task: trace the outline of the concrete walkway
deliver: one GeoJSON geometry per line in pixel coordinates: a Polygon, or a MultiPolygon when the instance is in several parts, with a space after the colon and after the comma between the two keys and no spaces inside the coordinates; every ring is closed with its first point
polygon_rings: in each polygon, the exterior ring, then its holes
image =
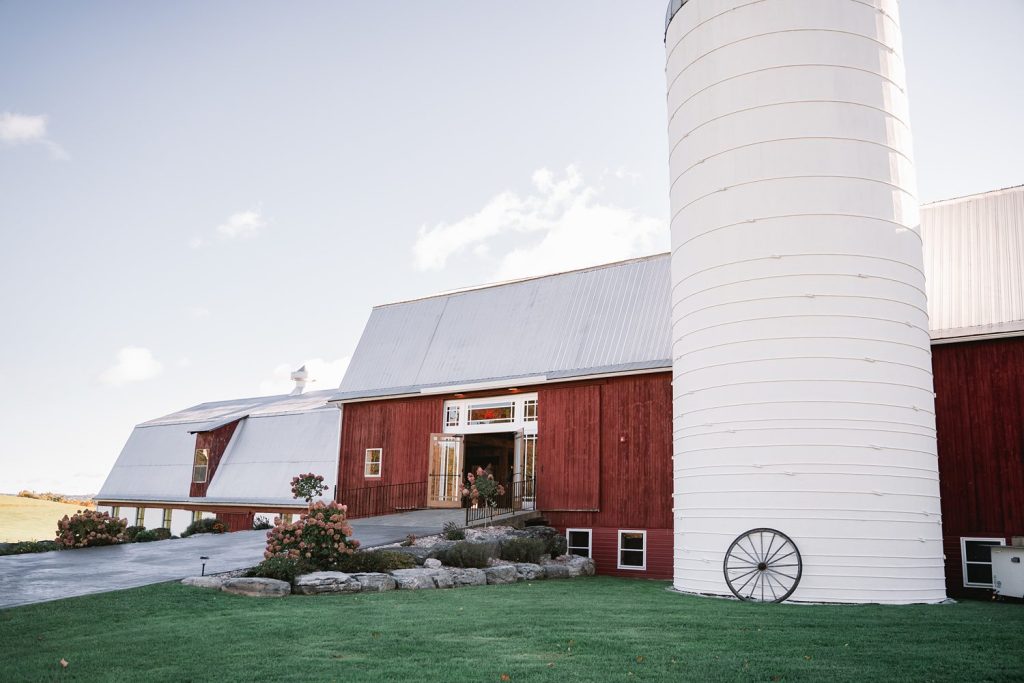
{"type": "MultiPolygon", "coordinates": [[[[0,608],[41,602],[88,594],[106,592],[175,580],[200,573],[205,561],[207,574],[248,568],[262,561],[267,531],[246,531],[220,535],[198,535],[182,539],[0,557],[0,608]]],[[[365,548],[401,541],[409,534],[421,536],[439,533],[445,521],[454,520],[461,526],[465,519],[463,510],[422,510],[394,515],[352,520],[354,535],[365,548]]]]}

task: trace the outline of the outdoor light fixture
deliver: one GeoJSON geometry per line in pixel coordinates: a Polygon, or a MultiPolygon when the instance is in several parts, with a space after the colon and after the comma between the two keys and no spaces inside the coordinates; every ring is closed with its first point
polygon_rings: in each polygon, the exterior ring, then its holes
{"type": "Polygon", "coordinates": [[[201,572],[201,576],[205,576],[205,566],[206,562],[204,562],[210,558],[207,556],[200,556],[199,560],[203,560],[201,572]]]}

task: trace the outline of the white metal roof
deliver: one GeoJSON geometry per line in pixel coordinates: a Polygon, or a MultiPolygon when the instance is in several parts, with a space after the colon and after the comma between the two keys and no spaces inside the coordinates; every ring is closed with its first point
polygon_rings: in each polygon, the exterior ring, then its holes
{"type": "Polygon", "coordinates": [[[922,207],[921,218],[930,323],[933,340],[945,340],[982,335],[1012,334],[1024,331],[1024,185],[1000,190],[927,204],[922,207]]]}
{"type": "Polygon", "coordinates": [[[672,366],[669,321],[669,254],[654,256],[394,304],[374,307],[335,400],[404,394],[451,384],[544,376],[549,379],[672,366]]]}
{"type": "Polygon", "coordinates": [[[97,500],[288,505],[297,505],[290,492],[290,481],[293,476],[310,471],[323,475],[330,494],[336,482],[341,411],[326,402],[335,391],[320,391],[296,396],[285,395],[206,403],[140,424],[133,431],[97,496],[97,500]],[[236,420],[240,421],[203,498],[189,498],[196,432],[207,431],[236,420]]]}

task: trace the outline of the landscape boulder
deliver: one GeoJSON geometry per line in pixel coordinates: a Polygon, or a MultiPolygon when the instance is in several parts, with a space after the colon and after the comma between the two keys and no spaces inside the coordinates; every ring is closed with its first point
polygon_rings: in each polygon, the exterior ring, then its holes
{"type": "Polygon", "coordinates": [[[384,573],[369,572],[352,574],[352,578],[359,582],[364,592],[379,592],[395,590],[397,586],[395,579],[391,575],[384,573]]]}
{"type": "Polygon", "coordinates": [[[546,579],[550,579],[571,578],[570,568],[567,565],[558,563],[547,563],[543,565],[544,574],[546,579]]]}
{"type": "Polygon", "coordinates": [[[515,565],[497,565],[484,568],[483,571],[486,577],[486,583],[489,585],[508,584],[517,582],[518,577],[515,565]]]}
{"type": "Polygon", "coordinates": [[[266,578],[231,578],[223,581],[221,590],[228,593],[253,597],[283,597],[291,593],[291,586],[288,582],[266,578]]]}
{"type": "Polygon", "coordinates": [[[514,566],[519,581],[528,581],[544,579],[545,577],[543,568],[539,564],[529,563],[515,563],[514,566]]]}
{"type": "Polygon", "coordinates": [[[187,577],[181,581],[182,585],[204,588],[219,590],[221,589],[225,579],[213,576],[193,576],[191,577],[187,577]]]}
{"type": "Polygon", "coordinates": [[[573,555],[569,558],[567,565],[570,577],[587,576],[594,576],[596,569],[595,564],[591,558],[582,557],[573,555]]]}
{"type": "Polygon", "coordinates": [[[441,560],[434,558],[426,558],[423,564],[424,568],[431,569],[440,569],[442,565],[441,560]]]}
{"type": "Polygon", "coordinates": [[[484,570],[475,568],[448,568],[448,572],[452,575],[453,587],[472,586],[481,586],[487,584],[487,577],[484,570]]]}
{"type": "Polygon", "coordinates": [[[362,583],[349,574],[335,571],[320,571],[298,576],[295,580],[294,592],[299,594],[308,595],[338,593],[351,593],[362,591],[362,583]]]}
{"type": "Polygon", "coordinates": [[[390,574],[395,580],[398,589],[405,590],[432,589],[436,587],[432,573],[438,570],[417,569],[402,569],[390,571],[390,574]]]}

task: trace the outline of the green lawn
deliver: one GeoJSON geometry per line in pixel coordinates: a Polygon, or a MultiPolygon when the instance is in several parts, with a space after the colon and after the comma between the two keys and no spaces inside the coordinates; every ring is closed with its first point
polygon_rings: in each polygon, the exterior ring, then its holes
{"type": "Polygon", "coordinates": [[[258,600],[169,584],[0,611],[0,676],[3,680],[246,681],[288,680],[443,681],[834,680],[1024,680],[1024,606],[970,602],[954,605],[901,607],[757,605],[667,593],[665,582],[598,578],[446,590],[258,600]]]}
{"type": "Polygon", "coordinates": [[[76,511],[86,509],[82,506],[67,504],[9,495],[0,494],[0,542],[11,542],[35,540],[52,540],[56,537],[57,522],[65,515],[73,515],[76,511]]]}

